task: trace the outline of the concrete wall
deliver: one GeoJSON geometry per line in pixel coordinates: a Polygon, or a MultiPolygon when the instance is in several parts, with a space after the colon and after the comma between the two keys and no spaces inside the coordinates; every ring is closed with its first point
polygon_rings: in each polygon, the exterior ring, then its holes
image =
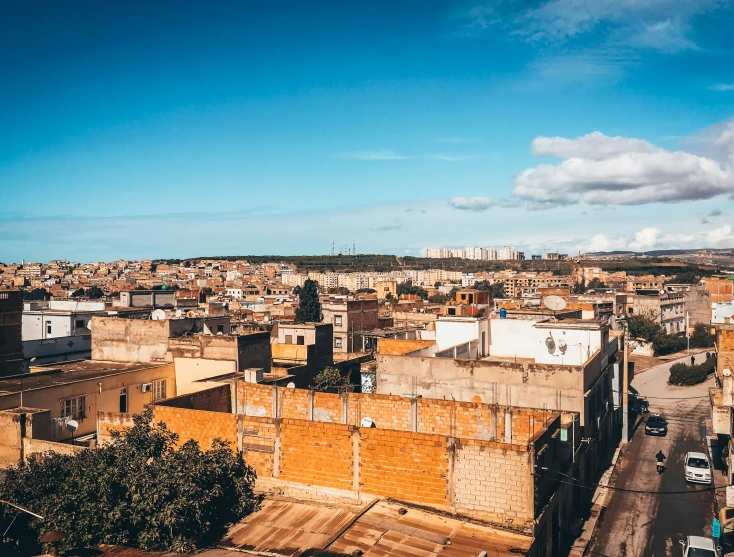
{"type": "Polygon", "coordinates": [[[524,319],[490,319],[491,337],[490,355],[498,357],[527,357],[528,351],[528,341],[533,335],[535,321],[524,319]]]}
{"type": "Polygon", "coordinates": [[[158,320],[160,321],[132,319],[99,317],[95,316],[92,320],[92,326],[94,333],[92,337],[92,359],[104,361],[129,362],[158,362],[167,360],[169,332],[169,320],[158,320]]]}
{"type": "Polygon", "coordinates": [[[0,340],[0,377],[16,375],[21,372],[23,363],[22,344],[22,312],[23,308],[22,293],[17,291],[0,290],[0,326],[3,330],[0,340]]]}
{"type": "Polygon", "coordinates": [[[440,318],[436,322],[436,342],[439,351],[475,340],[478,341],[478,351],[480,358],[489,355],[489,349],[491,342],[491,338],[489,322],[489,318],[466,319],[440,318]],[[484,346],[482,346],[482,333],[484,333],[484,346]]]}
{"type": "Polygon", "coordinates": [[[236,361],[232,360],[216,360],[200,358],[174,358],[174,363],[176,379],[176,388],[175,395],[184,395],[211,388],[211,384],[201,381],[201,380],[217,376],[234,373],[236,370],[236,361]]]}
{"type": "Polygon", "coordinates": [[[399,355],[407,354],[436,344],[434,340],[411,340],[403,339],[379,338],[377,345],[377,352],[382,354],[399,355]]]}
{"type": "Polygon", "coordinates": [[[31,454],[53,451],[62,454],[74,454],[84,449],[82,447],[49,441],[50,425],[49,411],[40,409],[24,408],[0,411],[0,469],[17,464],[19,460],[26,458],[31,454]]]}

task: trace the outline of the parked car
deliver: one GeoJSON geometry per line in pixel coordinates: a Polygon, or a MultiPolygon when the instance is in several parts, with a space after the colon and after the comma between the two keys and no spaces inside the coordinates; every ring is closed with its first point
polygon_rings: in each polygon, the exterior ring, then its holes
{"type": "Polygon", "coordinates": [[[712,539],[698,536],[688,536],[686,540],[680,540],[680,544],[683,546],[683,557],[717,557],[722,547],[717,547],[712,539]]]}
{"type": "Polygon", "coordinates": [[[648,417],[646,422],[645,431],[646,435],[657,435],[666,436],[668,431],[668,426],[666,421],[663,415],[659,414],[653,414],[648,417]]]}
{"type": "Polygon", "coordinates": [[[710,464],[708,458],[704,453],[696,452],[688,452],[684,460],[686,482],[690,482],[708,484],[712,483],[712,477],[710,464]]]}

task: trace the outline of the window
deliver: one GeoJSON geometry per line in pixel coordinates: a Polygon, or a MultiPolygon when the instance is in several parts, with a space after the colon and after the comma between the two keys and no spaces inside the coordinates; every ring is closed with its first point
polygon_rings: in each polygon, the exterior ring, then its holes
{"type": "Polygon", "coordinates": [[[83,419],[85,415],[85,396],[79,396],[61,400],[61,417],[66,417],[70,419],[83,419]]]}
{"type": "Polygon", "coordinates": [[[153,381],[153,400],[158,400],[166,398],[166,379],[158,380],[153,381]]]}
{"type": "Polygon", "coordinates": [[[340,315],[336,315],[334,318],[335,321],[334,322],[335,326],[342,326],[342,316],[340,315]]]}
{"type": "Polygon", "coordinates": [[[217,325],[217,332],[218,334],[221,333],[223,334],[224,330],[224,326],[222,325],[217,325]]]}
{"type": "Polygon", "coordinates": [[[340,337],[334,337],[334,347],[337,348],[342,348],[342,338],[340,337]]]}
{"type": "Polygon", "coordinates": [[[84,319],[78,319],[80,320],[76,320],[75,325],[76,328],[85,328],[85,323],[84,319]]]}
{"type": "Polygon", "coordinates": [[[127,400],[127,388],[125,387],[126,388],[121,388],[120,393],[119,406],[120,410],[118,410],[122,413],[127,413],[128,409],[127,400]]]}
{"type": "Polygon", "coordinates": [[[51,321],[46,321],[46,330],[47,334],[51,334],[52,332],[52,330],[51,321]]]}
{"type": "Polygon", "coordinates": [[[296,340],[296,344],[299,345],[305,345],[305,337],[301,335],[297,335],[296,340]]]}

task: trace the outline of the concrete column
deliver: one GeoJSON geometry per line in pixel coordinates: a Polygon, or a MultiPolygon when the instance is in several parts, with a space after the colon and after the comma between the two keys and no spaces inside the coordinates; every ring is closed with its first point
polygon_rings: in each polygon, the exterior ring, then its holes
{"type": "Polygon", "coordinates": [[[244,450],[243,429],[244,429],[243,422],[243,414],[237,414],[237,439],[238,451],[242,452],[244,450]]]}
{"type": "Polygon", "coordinates": [[[311,421],[315,420],[314,419],[314,391],[309,389],[308,394],[308,419],[311,421]]]}
{"type": "Polygon", "coordinates": [[[272,417],[276,419],[280,417],[279,415],[278,402],[278,388],[276,385],[272,385],[272,417]]]}
{"type": "Polygon", "coordinates": [[[508,407],[505,413],[505,425],[504,423],[505,428],[504,443],[511,444],[512,442],[512,409],[508,407]]]}
{"type": "Polygon", "coordinates": [[[498,425],[498,408],[496,404],[492,408],[490,418],[490,430],[491,440],[497,441],[498,425]]]}
{"type": "Polygon", "coordinates": [[[278,479],[279,475],[281,444],[280,436],[281,432],[281,420],[279,419],[274,420],[275,430],[274,448],[273,459],[273,477],[278,479]]]}
{"type": "Polygon", "coordinates": [[[418,432],[419,425],[418,412],[418,400],[416,396],[411,399],[410,413],[410,417],[411,431],[414,432],[418,432]]]}
{"type": "Polygon", "coordinates": [[[348,424],[349,414],[349,408],[348,393],[344,392],[340,394],[341,400],[341,409],[342,407],[341,415],[342,413],[341,420],[341,424],[348,424]]]}
{"type": "Polygon", "coordinates": [[[455,477],[457,441],[454,437],[447,438],[448,444],[447,449],[449,453],[447,476],[447,494],[448,504],[451,510],[455,512],[455,477]]]}
{"type": "Polygon", "coordinates": [[[359,496],[360,480],[360,443],[361,439],[360,430],[358,427],[353,427],[351,431],[353,455],[352,454],[353,464],[353,490],[357,496],[359,496]]]}

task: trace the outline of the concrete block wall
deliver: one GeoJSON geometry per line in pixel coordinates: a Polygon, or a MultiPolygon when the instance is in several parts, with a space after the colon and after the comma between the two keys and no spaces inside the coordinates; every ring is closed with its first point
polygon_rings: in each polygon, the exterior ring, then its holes
{"type": "Polygon", "coordinates": [[[293,419],[306,420],[310,420],[310,412],[309,391],[301,389],[294,389],[286,388],[277,390],[278,413],[279,417],[293,419]]]}
{"type": "Polygon", "coordinates": [[[531,453],[517,451],[511,446],[502,447],[497,444],[474,440],[462,441],[457,442],[454,478],[454,496],[453,503],[457,512],[480,519],[495,523],[501,522],[512,527],[524,529],[532,528],[534,516],[533,485],[531,470],[531,453]]]}
{"type": "Polygon", "coordinates": [[[238,382],[236,386],[239,411],[248,416],[273,417],[273,386],[250,383],[238,382]]]}
{"type": "Polygon", "coordinates": [[[97,444],[102,445],[109,443],[113,440],[112,433],[114,431],[122,432],[134,425],[132,417],[132,414],[115,412],[97,412],[97,444]]]}
{"type": "Polygon", "coordinates": [[[342,400],[339,395],[326,393],[314,392],[313,415],[313,420],[319,422],[344,423],[343,410],[343,405],[342,400]]]}
{"type": "Polygon", "coordinates": [[[0,412],[0,468],[16,464],[21,457],[22,442],[21,427],[21,414],[10,411],[0,412]]]}
{"type": "Polygon", "coordinates": [[[359,487],[366,493],[392,497],[418,503],[440,506],[446,506],[449,502],[449,440],[445,437],[407,432],[386,430],[374,428],[361,428],[359,446],[359,487]]]}

